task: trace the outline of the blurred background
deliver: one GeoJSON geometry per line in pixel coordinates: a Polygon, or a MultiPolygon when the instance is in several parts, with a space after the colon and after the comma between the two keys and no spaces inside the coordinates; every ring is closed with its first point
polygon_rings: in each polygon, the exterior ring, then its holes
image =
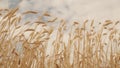
{"type": "Polygon", "coordinates": [[[47,11],[60,18],[63,18],[69,21],[70,20],[83,20],[87,19],[104,20],[108,19],[115,20],[119,20],[120,18],[120,12],[119,14],[120,10],[120,0],[0,0],[0,8],[13,8],[18,6],[20,7],[20,11],[32,10],[36,10],[42,12],[47,11]]]}

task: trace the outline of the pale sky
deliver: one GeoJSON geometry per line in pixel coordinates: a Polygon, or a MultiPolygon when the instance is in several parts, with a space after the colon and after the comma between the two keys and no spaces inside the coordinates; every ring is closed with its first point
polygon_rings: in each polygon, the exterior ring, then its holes
{"type": "Polygon", "coordinates": [[[6,8],[8,8],[8,0],[0,0],[0,7],[1,9],[6,8]]]}
{"type": "Polygon", "coordinates": [[[19,6],[21,10],[21,11],[30,10],[48,11],[57,16],[61,18],[67,19],[68,20],[73,19],[75,20],[84,19],[82,20],[87,19],[91,19],[104,20],[108,19],[119,20],[120,18],[120,13],[119,15],[120,9],[120,0],[0,0],[0,9],[1,7],[5,8],[3,7],[7,8],[5,7],[13,8],[17,6],[19,6]]]}

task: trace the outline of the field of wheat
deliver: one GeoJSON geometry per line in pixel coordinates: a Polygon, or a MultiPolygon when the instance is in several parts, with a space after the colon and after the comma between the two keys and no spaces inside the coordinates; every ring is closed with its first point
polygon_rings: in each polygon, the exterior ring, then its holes
{"type": "Polygon", "coordinates": [[[59,17],[52,17],[49,13],[45,12],[44,13],[40,13],[41,15],[35,18],[37,19],[28,21],[25,20],[23,21],[25,15],[34,14],[39,14],[39,12],[35,11],[27,11],[22,13],[18,13],[19,8],[15,8],[13,9],[0,9],[0,68],[120,68],[120,27],[119,29],[120,24],[119,21],[116,21],[106,20],[103,22],[96,22],[93,20],[86,20],[81,23],[82,22],[76,22],[67,23],[64,19],[60,20],[59,17]],[[55,23],[55,28],[52,24],[54,25],[55,23]]]}

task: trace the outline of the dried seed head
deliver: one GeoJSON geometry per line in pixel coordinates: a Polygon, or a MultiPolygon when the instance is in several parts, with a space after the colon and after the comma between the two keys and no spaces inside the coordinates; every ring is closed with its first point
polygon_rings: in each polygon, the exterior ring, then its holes
{"type": "Polygon", "coordinates": [[[94,23],[94,20],[92,20],[91,25],[92,27],[94,23]]]}
{"type": "Polygon", "coordinates": [[[52,16],[47,12],[46,12],[42,15],[47,16],[52,16]]]}
{"type": "Polygon", "coordinates": [[[35,31],[35,29],[27,29],[24,31],[35,31]]]}
{"type": "Polygon", "coordinates": [[[103,25],[103,26],[107,26],[113,23],[113,22],[110,21],[112,20],[106,20],[104,24],[103,25]]]}
{"type": "Polygon", "coordinates": [[[22,26],[17,26],[16,29],[18,29],[22,26]]]}
{"type": "Polygon", "coordinates": [[[116,23],[115,21],[115,25],[118,25],[116,24],[120,23],[118,20],[116,23]]]}
{"type": "Polygon", "coordinates": [[[55,22],[57,19],[57,17],[52,20],[47,21],[49,22],[55,22]]]}
{"type": "Polygon", "coordinates": [[[39,12],[33,11],[27,11],[22,13],[23,15],[26,14],[37,14],[39,12]]]}
{"type": "Polygon", "coordinates": [[[74,25],[78,25],[79,23],[78,22],[74,22],[73,26],[74,25]]]}
{"type": "Polygon", "coordinates": [[[103,33],[103,35],[107,35],[107,33],[103,33]]]}
{"type": "Polygon", "coordinates": [[[46,23],[41,21],[37,21],[35,23],[40,24],[44,24],[46,23]]]}
{"type": "Polygon", "coordinates": [[[24,24],[25,25],[26,25],[30,23],[30,21],[29,21],[24,24]]]}

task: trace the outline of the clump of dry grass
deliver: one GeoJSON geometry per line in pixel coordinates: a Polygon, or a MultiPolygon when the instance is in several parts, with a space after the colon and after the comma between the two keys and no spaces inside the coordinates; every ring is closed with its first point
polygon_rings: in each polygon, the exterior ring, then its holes
{"type": "MultiPolygon", "coordinates": [[[[1,17],[0,22],[0,68],[19,68],[17,67],[24,68],[120,68],[120,28],[115,27],[119,25],[120,25],[119,21],[115,22],[113,22],[110,20],[106,20],[103,24],[96,28],[94,24],[94,20],[90,21],[86,20],[83,24],[81,27],[82,23],[76,22],[73,23],[69,29],[67,28],[66,23],[64,20],[59,21],[56,17],[47,21],[42,20],[42,17],[52,17],[49,13],[45,13],[35,21],[32,23],[31,21],[23,22],[21,24],[22,16],[18,16],[16,12],[20,9],[16,8],[11,10],[7,10],[6,14],[4,14],[0,13],[1,17]],[[57,21],[61,22],[56,24],[60,24],[56,28],[52,27],[50,22],[54,22],[54,23],[57,21]],[[67,39],[67,42],[63,41],[67,39]],[[90,22],[90,26],[88,25],[90,22]],[[68,33],[66,32],[64,31],[68,31],[68,33]]],[[[35,14],[39,13],[35,11],[26,11],[28,12],[24,12],[20,15],[25,15],[30,13],[35,14]]],[[[4,11],[2,10],[0,10],[0,11],[4,11]]]]}

